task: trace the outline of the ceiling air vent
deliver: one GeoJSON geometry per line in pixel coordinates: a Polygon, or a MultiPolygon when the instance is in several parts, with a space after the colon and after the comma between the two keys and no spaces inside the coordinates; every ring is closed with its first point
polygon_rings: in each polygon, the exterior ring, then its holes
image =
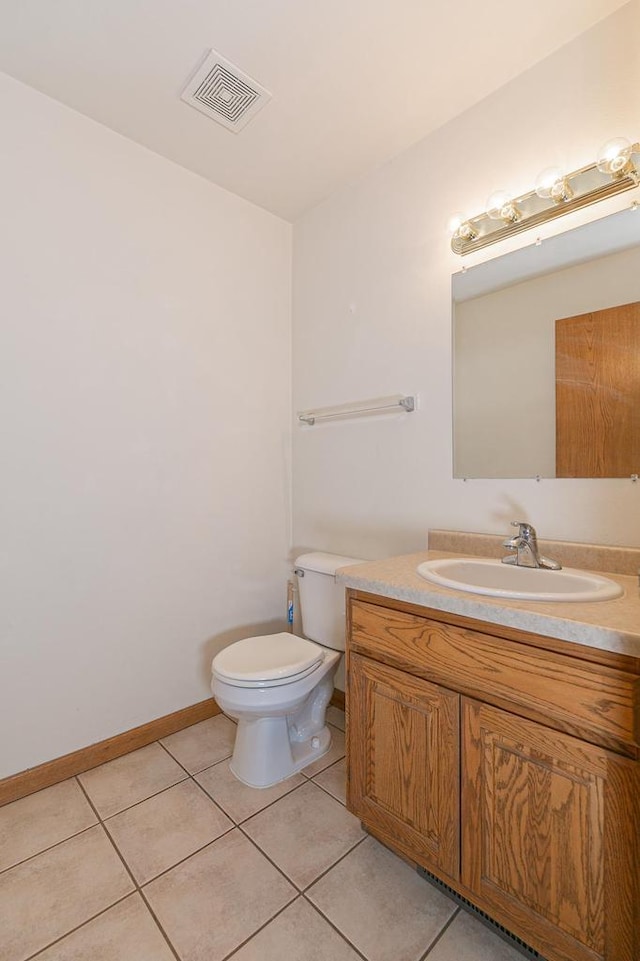
{"type": "Polygon", "coordinates": [[[241,130],[249,121],[271,98],[272,94],[212,49],[204,61],[189,81],[181,95],[182,100],[235,133],[241,130]]]}

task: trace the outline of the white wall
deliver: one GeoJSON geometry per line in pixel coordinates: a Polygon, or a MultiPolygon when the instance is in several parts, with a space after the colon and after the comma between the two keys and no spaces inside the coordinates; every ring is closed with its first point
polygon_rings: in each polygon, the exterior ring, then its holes
{"type": "MultiPolygon", "coordinates": [[[[471,216],[484,209],[487,196],[499,187],[518,195],[531,188],[540,169],[556,164],[570,171],[594,160],[600,144],[614,136],[639,137],[636,90],[640,89],[640,2],[635,1],[408,151],[318,207],[296,224],[294,234],[294,407],[302,409],[398,392],[418,393],[420,408],[416,413],[332,423],[294,430],[294,543],[372,558],[423,548],[428,527],[506,533],[511,519],[530,519],[544,537],[640,546],[640,485],[627,480],[452,480],[450,277],[462,262],[449,250],[448,220],[456,210],[471,216]]],[[[543,237],[630,204],[631,194],[561,219],[539,232],[543,237]]],[[[469,265],[533,241],[527,234],[466,260],[469,265]]],[[[511,371],[504,372],[505,404],[516,386],[511,371]]]]}
{"type": "Polygon", "coordinates": [[[291,226],[10,79],[0,75],[2,226],[0,233],[0,425],[2,460],[0,476],[0,778],[207,698],[211,657],[227,640],[282,624],[285,613],[289,530],[290,342],[291,226]]]}

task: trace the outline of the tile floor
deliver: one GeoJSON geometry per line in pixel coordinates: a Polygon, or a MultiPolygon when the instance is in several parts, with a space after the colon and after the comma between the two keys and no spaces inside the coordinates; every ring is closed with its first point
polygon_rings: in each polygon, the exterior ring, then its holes
{"type": "Polygon", "coordinates": [[[273,788],[260,791],[241,786],[228,771],[235,725],[221,714],[67,781],[0,808],[0,961],[86,961],[283,961],[521,961],[522,956],[419,877],[413,869],[361,830],[360,822],[345,809],[344,715],[331,707],[333,743],[330,753],[302,773],[273,788]]]}

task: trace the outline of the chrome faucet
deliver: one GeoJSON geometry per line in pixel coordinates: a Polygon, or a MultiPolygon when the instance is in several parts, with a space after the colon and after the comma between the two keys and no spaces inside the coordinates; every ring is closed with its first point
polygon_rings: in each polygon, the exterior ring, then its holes
{"type": "Polygon", "coordinates": [[[515,553],[502,558],[502,563],[512,565],[533,568],[542,568],[550,570],[560,570],[562,565],[558,562],[545,557],[539,554],[537,542],[537,535],[534,527],[526,522],[512,521],[511,526],[519,528],[518,534],[504,541],[502,546],[515,553]]]}

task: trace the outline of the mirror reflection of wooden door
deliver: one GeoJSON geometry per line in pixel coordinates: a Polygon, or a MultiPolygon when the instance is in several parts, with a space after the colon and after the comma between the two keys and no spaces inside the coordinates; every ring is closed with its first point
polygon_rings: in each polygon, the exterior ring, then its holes
{"type": "Polygon", "coordinates": [[[556,320],[556,477],[627,477],[640,473],[640,301],[563,319],[556,320]]]}

